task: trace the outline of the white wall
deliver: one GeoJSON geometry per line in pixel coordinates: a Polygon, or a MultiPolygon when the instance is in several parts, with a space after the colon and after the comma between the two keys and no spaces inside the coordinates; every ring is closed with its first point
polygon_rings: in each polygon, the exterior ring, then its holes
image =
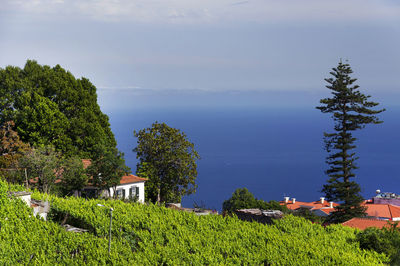
{"type": "MultiPolygon", "coordinates": [[[[145,182],[136,182],[138,183],[133,183],[120,185],[116,186],[117,190],[121,189],[125,190],[125,198],[128,199],[129,199],[129,194],[130,188],[134,186],[139,187],[139,196],[138,201],[144,203],[145,199],[145,195],[144,186],[145,182]]],[[[115,192],[114,189],[115,188],[112,188],[110,189],[111,193],[110,197],[113,197],[115,192]]]]}

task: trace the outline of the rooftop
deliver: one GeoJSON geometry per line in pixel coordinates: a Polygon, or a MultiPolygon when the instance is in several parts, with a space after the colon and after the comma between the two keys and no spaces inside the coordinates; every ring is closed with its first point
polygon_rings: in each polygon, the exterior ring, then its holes
{"type": "Polygon", "coordinates": [[[123,176],[121,179],[120,184],[127,184],[140,182],[144,182],[148,180],[147,178],[143,178],[130,174],[132,175],[123,176]]]}
{"type": "Polygon", "coordinates": [[[394,218],[399,218],[400,216],[400,207],[398,206],[393,205],[389,204],[378,204],[368,203],[368,202],[363,204],[366,208],[367,206],[366,212],[368,216],[386,218],[391,220],[394,218]]]}
{"type": "Polygon", "coordinates": [[[367,228],[372,227],[381,228],[390,226],[390,222],[382,220],[377,219],[363,218],[352,218],[352,219],[343,223],[342,224],[342,225],[354,228],[359,228],[357,229],[363,230],[367,228]]]}
{"type": "MultiPolygon", "coordinates": [[[[280,201],[281,206],[282,205],[286,205],[287,208],[291,210],[295,210],[301,208],[307,208],[311,210],[324,209],[329,209],[333,210],[333,208],[330,208],[330,203],[324,200],[322,204],[322,201],[320,200],[311,202],[307,202],[295,201],[293,204],[293,200],[289,200],[289,201],[285,203],[285,201],[280,201]]],[[[340,204],[336,203],[332,203],[333,207],[337,206],[340,204]]]]}

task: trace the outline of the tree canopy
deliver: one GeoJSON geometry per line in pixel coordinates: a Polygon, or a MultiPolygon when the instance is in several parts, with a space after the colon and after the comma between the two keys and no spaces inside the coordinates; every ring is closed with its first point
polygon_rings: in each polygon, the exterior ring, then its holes
{"type": "MultiPolygon", "coordinates": [[[[101,189],[110,189],[111,187],[115,187],[120,184],[121,177],[130,172],[130,169],[125,165],[124,154],[120,152],[117,148],[109,147],[99,144],[94,147],[94,155],[92,158],[91,165],[88,167],[87,172],[92,178],[91,182],[95,186],[101,189]]],[[[113,196],[116,196],[115,192],[113,196]]]]}
{"type": "Polygon", "coordinates": [[[116,147],[116,142],[109,123],[107,115],[102,113],[97,102],[96,87],[86,78],[77,79],[69,72],[58,65],[52,68],[46,65],[39,65],[36,61],[28,60],[23,69],[18,67],[10,66],[0,70],[0,122],[14,121],[16,130],[22,141],[28,143],[32,146],[51,145],[67,156],[76,155],[82,158],[92,158],[94,154],[94,146],[100,144],[110,147],[116,147]]]}
{"type": "Polygon", "coordinates": [[[19,161],[30,149],[29,144],[22,142],[18,134],[14,129],[15,125],[13,121],[7,121],[1,125],[0,130],[0,167],[5,177],[8,182],[16,183],[20,183],[28,181],[23,179],[25,179],[21,173],[24,169],[20,169],[19,161]]]}
{"type": "Polygon", "coordinates": [[[329,178],[327,182],[323,187],[322,191],[326,194],[327,200],[332,201],[338,201],[342,204],[336,207],[336,211],[330,215],[330,221],[335,222],[342,222],[355,217],[365,216],[365,209],[360,205],[364,199],[360,196],[361,189],[359,184],[354,181],[355,175],[354,170],[358,168],[354,162],[358,159],[352,150],[357,147],[354,143],[356,139],[351,132],[364,128],[368,124],[374,124],[383,123],[375,115],[385,110],[384,109],[378,110],[371,109],[379,104],[368,100],[371,97],[365,95],[358,90],[359,86],[354,84],[357,79],[350,77],[353,72],[349,64],[340,62],[330,73],[333,77],[325,79],[328,84],[326,87],[332,92],[332,98],[325,98],[320,100],[322,106],[316,107],[323,113],[331,113],[334,124],[334,133],[324,133],[326,148],[328,155],[326,162],[331,166],[326,172],[329,178]]]}
{"type": "Polygon", "coordinates": [[[231,197],[223,202],[223,211],[226,212],[231,213],[239,209],[251,209],[253,208],[267,210],[280,210],[287,213],[288,209],[284,206],[282,206],[276,201],[272,201],[268,202],[255,198],[253,194],[246,188],[239,188],[234,191],[231,197]]]}
{"type": "Polygon", "coordinates": [[[70,157],[68,158],[64,158],[61,164],[62,165],[61,172],[62,170],[61,178],[61,182],[60,189],[63,195],[72,195],[76,191],[80,192],[81,188],[82,190],[88,182],[88,176],[85,171],[83,163],[81,159],[77,157],[70,157]]]}
{"type": "Polygon", "coordinates": [[[180,202],[182,196],[194,193],[197,187],[195,182],[197,175],[197,167],[196,160],[201,158],[194,148],[194,144],[189,141],[184,133],[177,129],[170,127],[164,123],[154,122],[151,128],[143,129],[139,131],[134,131],[134,136],[138,138],[138,145],[133,150],[139,160],[137,167],[137,174],[149,179],[146,183],[146,196],[149,196],[148,200],[155,202],[180,202]]]}
{"type": "Polygon", "coordinates": [[[45,193],[50,193],[55,186],[55,181],[61,177],[61,173],[62,157],[61,153],[55,151],[52,146],[41,146],[43,147],[33,148],[20,159],[20,165],[28,170],[29,178],[34,180],[39,190],[45,193]]]}

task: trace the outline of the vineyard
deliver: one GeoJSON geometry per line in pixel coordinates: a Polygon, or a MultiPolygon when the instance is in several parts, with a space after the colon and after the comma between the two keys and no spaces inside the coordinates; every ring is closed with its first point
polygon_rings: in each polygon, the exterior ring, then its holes
{"type": "Polygon", "coordinates": [[[265,225],[241,221],[234,217],[224,217],[216,215],[200,216],[153,205],[145,205],[108,200],[87,200],[80,198],[59,198],[34,192],[32,196],[37,199],[45,199],[50,201],[52,210],[49,214],[49,222],[33,217],[31,210],[21,200],[13,200],[7,197],[8,184],[0,181],[0,265],[25,264],[41,265],[56,264],[70,265],[93,264],[138,265],[184,265],[188,264],[199,265],[209,264],[292,265],[376,265],[388,263],[388,259],[385,255],[360,249],[353,229],[336,226],[323,227],[298,217],[288,216],[272,225],[265,225]],[[68,232],[59,225],[60,220],[65,220],[69,223],[90,230],[80,234],[68,232]],[[96,205],[101,204],[114,209],[113,215],[111,251],[108,255],[109,210],[96,205]]]}

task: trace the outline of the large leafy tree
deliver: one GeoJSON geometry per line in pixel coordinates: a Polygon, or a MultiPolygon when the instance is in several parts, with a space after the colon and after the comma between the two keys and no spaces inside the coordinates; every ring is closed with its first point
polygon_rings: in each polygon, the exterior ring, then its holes
{"type": "Polygon", "coordinates": [[[88,182],[88,176],[85,170],[81,158],[72,156],[64,159],[62,161],[60,189],[63,194],[68,196],[72,195],[76,190],[79,194],[88,182]]]}
{"type": "Polygon", "coordinates": [[[195,182],[197,175],[197,167],[196,162],[200,157],[194,148],[194,144],[189,141],[184,133],[177,129],[170,127],[164,123],[154,122],[151,128],[143,129],[139,131],[134,131],[134,136],[138,138],[138,146],[133,150],[136,154],[139,161],[137,166],[138,174],[149,179],[146,184],[147,195],[151,196],[148,200],[155,202],[180,202],[182,196],[190,194],[195,192],[196,186],[195,182]]]}
{"type": "Polygon", "coordinates": [[[62,173],[60,170],[62,165],[62,158],[61,153],[57,152],[52,146],[43,146],[34,148],[25,154],[25,156],[20,159],[20,165],[23,167],[28,169],[28,173],[29,177],[37,186],[42,192],[46,193],[50,193],[55,186],[56,180],[60,178],[62,173]]]}
{"type": "MultiPolygon", "coordinates": [[[[114,192],[116,190],[116,186],[120,184],[120,181],[122,177],[130,172],[130,169],[125,165],[124,154],[120,152],[117,148],[107,146],[99,144],[94,147],[94,155],[92,158],[91,165],[88,167],[87,172],[91,178],[90,182],[96,187],[102,190],[108,190],[110,196],[110,188],[114,188],[114,192]]],[[[114,197],[116,197],[116,193],[114,193],[114,197]]]]}
{"type": "Polygon", "coordinates": [[[223,202],[222,208],[223,212],[232,213],[236,210],[243,209],[251,209],[253,208],[267,210],[280,210],[284,212],[288,212],[288,209],[284,206],[280,205],[279,202],[273,201],[268,202],[255,198],[253,194],[246,188],[239,188],[234,191],[231,197],[223,202]]]}
{"type": "Polygon", "coordinates": [[[7,121],[1,125],[0,130],[0,167],[4,174],[8,182],[19,183],[23,182],[25,178],[23,171],[19,166],[19,160],[24,154],[30,150],[30,145],[26,143],[22,142],[18,134],[14,129],[15,125],[13,121],[7,121]]]}
{"type": "Polygon", "coordinates": [[[91,158],[94,154],[95,145],[100,144],[110,147],[116,147],[116,142],[106,115],[102,113],[97,102],[96,87],[86,78],[77,79],[70,73],[58,65],[54,67],[39,65],[36,61],[28,60],[23,68],[8,66],[0,70],[0,123],[13,120],[16,126],[16,130],[23,141],[35,145],[51,145],[68,156],[77,155],[83,158],[91,158]]]}
{"type": "Polygon", "coordinates": [[[316,108],[322,112],[331,114],[334,121],[334,133],[324,133],[326,149],[329,154],[326,161],[331,166],[326,172],[329,178],[322,190],[329,201],[338,201],[342,204],[337,207],[335,212],[330,217],[330,222],[342,222],[355,217],[360,217],[365,215],[365,209],[360,205],[363,199],[360,194],[361,190],[359,184],[354,181],[355,176],[354,171],[357,167],[355,163],[357,159],[354,151],[356,139],[351,132],[364,128],[368,124],[375,124],[382,123],[376,115],[385,109],[377,110],[371,109],[379,104],[369,100],[370,96],[366,96],[358,90],[359,86],[354,84],[357,79],[350,77],[353,72],[349,64],[340,62],[330,73],[332,77],[325,79],[328,84],[326,87],[332,92],[332,98],[326,98],[319,100],[322,105],[316,108]]]}

